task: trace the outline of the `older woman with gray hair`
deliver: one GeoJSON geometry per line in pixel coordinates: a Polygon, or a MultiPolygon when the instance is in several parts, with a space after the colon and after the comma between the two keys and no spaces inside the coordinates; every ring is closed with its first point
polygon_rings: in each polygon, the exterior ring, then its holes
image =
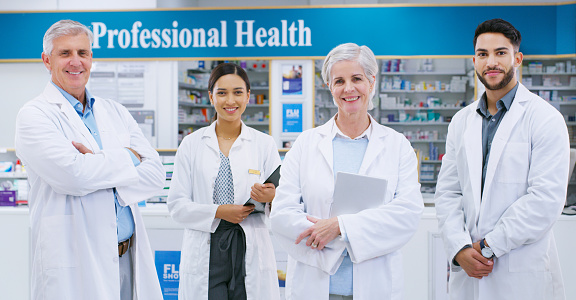
{"type": "MultiPolygon", "coordinates": [[[[289,254],[286,283],[286,299],[316,299],[320,300],[345,299],[401,299],[403,286],[402,260],[400,250],[416,232],[423,206],[418,180],[416,155],[408,140],[401,134],[376,122],[368,113],[376,87],[375,80],[378,68],[374,53],[367,47],[349,43],[337,46],[329,53],[324,62],[322,75],[331,92],[339,111],[332,119],[322,126],[303,132],[286,155],[281,170],[281,178],[271,214],[271,224],[273,233],[289,254]],[[331,211],[337,172],[352,173],[386,179],[387,187],[382,203],[359,212],[331,216],[331,211]]],[[[345,201],[358,202],[365,200],[351,197],[345,201]]]]}

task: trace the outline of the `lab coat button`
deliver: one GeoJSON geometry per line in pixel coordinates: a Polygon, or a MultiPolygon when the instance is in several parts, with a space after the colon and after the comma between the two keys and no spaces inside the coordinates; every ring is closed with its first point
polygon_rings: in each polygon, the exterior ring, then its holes
{"type": "Polygon", "coordinates": [[[114,257],[113,260],[115,263],[118,263],[119,259],[118,257],[114,257]]]}

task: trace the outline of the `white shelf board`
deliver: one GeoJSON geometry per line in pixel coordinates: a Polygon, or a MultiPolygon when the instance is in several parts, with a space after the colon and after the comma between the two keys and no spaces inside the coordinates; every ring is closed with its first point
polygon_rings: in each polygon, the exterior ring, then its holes
{"type": "Polygon", "coordinates": [[[389,89],[385,90],[380,90],[380,93],[453,93],[451,94],[467,93],[464,91],[458,92],[454,92],[446,90],[442,91],[432,90],[411,90],[393,89],[389,89]]]}
{"type": "Polygon", "coordinates": [[[421,163],[430,164],[440,164],[443,162],[440,160],[422,160],[421,163]]]}
{"type": "Polygon", "coordinates": [[[429,142],[436,143],[444,143],[447,141],[445,140],[408,140],[412,143],[431,143],[429,142]]]}
{"type": "Polygon", "coordinates": [[[263,121],[262,122],[258,121],[244,121],[245,124],[249,126],[269,126],[269,122],[263,121]]]}
{"type": "Polygon", "coordinates": [[[26,179],[27,177],[27,173],[15,172],[0,172],[0,178],[4,178],[3,179],[7,178],[22,179],[26,179]]]}
{"type": "Polygon", "coordinates": [[[546,75],[544,76],[557,75],[576,75],[576,73],[570,72],[560,72],[556,73],[523,73],[522,76],[539,76],[546,75]]]}
{"type": "Polygon", "coordinates": [[[435,76],[442,75],[463,76],[467,75],[465,71],[461,70],[457,71],[441,71],[421,72],[416,71],[400,72],[381,72],[381,75],[408,75],[413,76],[424,75],[435,76]]]}
{"type": "Polygon", "coordinates": [[[178,104],[180,106],[185,106],[199,108],[212,108],[212,105],[208,104],[198,104],[190,102],[183,101],[179,101],[178,104]]]}
{"type": "Polygon", "coordinates": [[[413,107],[409,106],[411,107],[390,107],[380,108],[380,110],[427,110],[444,110],[457,111],[463,108],[465,108],[460,106],[456,107],[413,107]]]}
{"type": "Polygon", "coordinates": [[[178,125],[189,126],[207,126],[211,124],[207,122],[199,122],[195,123],[189,122],[178,122],[178,125]]]}
{"type": "Polygon", "coordinates": [[[205,91],[208,89],[205,87],[198,87],[192,84],[181,82],[179,82],[178,85],[179,88],[182,89],[187,89],[198,90],[205,91]]]}
{"type": "Polygon", "coordinates": [[[576,86],[525,86],[530,90],[572,90],[576,91],[576,86]]]}
{"type": "Polygon", "coordinates": [[[433,125],[440,126],[447,126],[451,123],[449,122],[385,122],[381,124],[383,125],[390,126],[435,126],[433,125]]]}

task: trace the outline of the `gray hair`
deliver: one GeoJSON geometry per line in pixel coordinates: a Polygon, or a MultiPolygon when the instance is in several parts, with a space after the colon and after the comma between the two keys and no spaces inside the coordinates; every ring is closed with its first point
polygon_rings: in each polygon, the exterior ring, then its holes
{"type": "Polygon", "coordinates": [[[86,34],[90,41],[90,50],[92,50],[93,37],[93,33],[89,28],[82,24],[76,21],[70,20],[60,20],[52,25],[46,32],[43,39],[43,52],[47,55],[51,55],[53,48],[53,41],[57,38],[64,36],[72,35],[73,36],[82,34],[86,34]]]}
{"type": "Polygon", "coordinates": [[[378,63],[371,49],[366,46],[359,46],[353,43],[346,43],[337,46],[329,52],[324,61],[322,69],[322,77],[325,83],[329,85],[332,66],[336,63],[342,61],[357,61],[362,67],[366,76],[371,84],[373,84],[373,88],[369,96],[369,100],[368,111],[374,108],[372,100],[376,92],[377,87],[375,81],[378,71],[378,63]]]}

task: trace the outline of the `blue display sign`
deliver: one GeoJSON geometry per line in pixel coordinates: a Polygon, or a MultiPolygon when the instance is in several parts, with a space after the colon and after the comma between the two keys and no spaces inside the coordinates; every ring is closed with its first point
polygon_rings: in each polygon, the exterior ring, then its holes
{"type": "Polygon", "coordinates": [[[276,57],[323,57],[334,47],[341,43],[350,42],[369,46],[377,56],[456,55],[473,55],[472,40],[475,28],[482,21],[493,18],[504,18],[516,26],[523,35],[522,50],[525,54],[536,55],[576,54],[576,3],[565,4],[492,6],[486,5],[438,6],[412,6],[378,5],[371,7],[317,7],[249,9],[224,9],[154,10],[144,11],[0,13],[0,40],[5,47],[0,47],[0,60],[39,60],[42,49],[42,37],[51,24],[62,19],[74,19],[90,27],[94,34],[94,57],[98,59],[148,58],[153,59],[172,59],[276,57]],[[350,19],[362,21],[351,24],[350,19]]]}
{"type": "Polygon", "coordinates": [[[295,104],[283,104],[283,132],[288,132],[297,133],[302,132],[303,125],[302,124],[303,117],[302,112],[302,103],[297,103],[295,104]]]}
{"type": "Polygon", "coordinates": [[[155,251],[155,262],[157,273],[159,280],[164,300],[177,300],[178,298],[179,279],[180,261],[180,251],[155,251]]]}

